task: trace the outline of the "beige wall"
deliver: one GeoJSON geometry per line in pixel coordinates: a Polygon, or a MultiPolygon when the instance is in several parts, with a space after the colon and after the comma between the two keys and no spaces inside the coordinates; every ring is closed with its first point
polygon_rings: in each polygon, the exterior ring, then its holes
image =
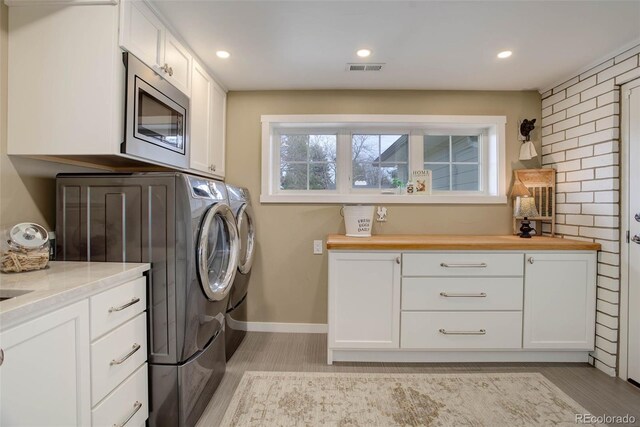
{"type": "MultiPolygon", "coordinates": [[[[327,297],[327,255],[312,255],[312,240],[325,238],[329,233],[345,233],[338,205],[259,204],[261,176],[261,137],[260,116],[264,114],[430,114],[507,115],[507,173],[510,178],[512,168],[540,167],[536,159],[525,164],[517,161],[520,143],[516,141],[518,119],[535,117],[540,124],[541,102],[538,92],[402,91],[265,91],[261,92],[230,92],[228,96],[226,181],[247,187],[251,193],[257,219],[258,237],[257,253],[252,274],[248,304],[249,321],[319,323],[326,323],[327,297]]],[[[388,207],[389,222],[374,225],[374,233],[429,233],[504,234],[511,232],[511,207],[507,205],[462,206],[450,205],[392,206],[388,207]]],[[[539,134],[536,129],[534,138],[539,150],[539,134]]]]}
{"type": "Polygon", "coordinates": [[[2,1],[0,5],[0,232],[19,222],[34,222],[39,223],[52,230],[55,225],[55,174],[62,172],[78,172],[86,170],[64,165],[31,159],[11,157],[7,156],[7,47],[8,9],[2,1]]]}

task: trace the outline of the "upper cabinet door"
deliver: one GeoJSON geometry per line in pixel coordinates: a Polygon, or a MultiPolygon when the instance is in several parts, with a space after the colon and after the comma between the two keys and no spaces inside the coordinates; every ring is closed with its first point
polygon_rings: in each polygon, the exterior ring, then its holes
{"type": "Polygon", "coordinates": [[[189,97],[191,94],[191,79],[190,79],[192,63],[192,57],[188,50],[181,44],[177,40],[170,32],[165,31],[164,58],[164,63],[162,67],[164,73],[164,77],[189,97]]]}
{"type": "Polygon", "coordinates": [[[202,66],[193,60],[192,83],[191,108],[190,159],[190,168],[207,173],[211,173],[212,131],[211,133],[212,105],[212,80],[202,66]]]}
{"type": "Polygon", "coordinates": [[[525,266],[523,349],[544,349],[593,350],[595,337],[596,287],[596,254],[587,252],[578,254],[570,253],[549,253],[527,254],[525,266]]]}
{"type": "Polygon", "coordinates": [[[226,128],[226,105],[227,93],[213,80],[212,89],[212,138],[211,155],[212,173],[218,177],[225,178],[225,150],[226,128]]]}
{"type": "Polygon", "coordinates": [[[120,46],[133,54],[146,64],[153,68],[158,72],[163,65],[163,55],[166,31],[164,26],[146,3],[141,1],[126,0],[121,2],[120,46]]]}

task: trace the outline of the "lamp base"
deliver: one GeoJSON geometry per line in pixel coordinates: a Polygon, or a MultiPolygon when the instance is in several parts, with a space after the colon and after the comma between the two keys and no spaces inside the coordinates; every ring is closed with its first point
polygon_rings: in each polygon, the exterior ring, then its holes
{"type": "Polygon", "coordinates": [[[531,238],[530,232],[534,229],[530,227],[530,221],[529,221],[526,216],[522,221],[520,229],[521,233],[520,233],[519,237],[524,238],[531,238]]]}

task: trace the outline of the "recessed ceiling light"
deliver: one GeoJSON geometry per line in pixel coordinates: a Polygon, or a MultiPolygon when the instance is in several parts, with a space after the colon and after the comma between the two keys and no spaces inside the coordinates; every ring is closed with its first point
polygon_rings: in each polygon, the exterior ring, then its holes
{"type": "Polygon", "coordinates": [[[218,51],[216,51],[216,55],[220,58],[225,59],[229,58],[231,55],[228,51],[220,50],[218,51]]]}
{"type": "Polygon", "coordinates": [[[499,53],[498,53],[497,57],[501,59],[507,58],[511,56],[512,55],[512,51],[506,50],[508,51],[503,51],[499,53]]]}
{"type": "Polygon", "coordinates": [[[367,49],[361,49],[356,52],[359,57],[369,57],[371,54],[371,50],[367,49]]]}

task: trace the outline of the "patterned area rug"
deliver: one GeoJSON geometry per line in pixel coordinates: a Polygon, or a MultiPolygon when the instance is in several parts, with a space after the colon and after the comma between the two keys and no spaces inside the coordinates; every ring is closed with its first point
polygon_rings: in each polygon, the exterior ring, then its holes
{"type": "Polygon", "coordinates": [[[367,426],[529,426],[534,425],[575,426],[575,414],[586,414],[587,411],[539,373],[457,374],[392,374],[273,372],[246,372],[241,381],[225,414],[222,426],[367,426]]]}

